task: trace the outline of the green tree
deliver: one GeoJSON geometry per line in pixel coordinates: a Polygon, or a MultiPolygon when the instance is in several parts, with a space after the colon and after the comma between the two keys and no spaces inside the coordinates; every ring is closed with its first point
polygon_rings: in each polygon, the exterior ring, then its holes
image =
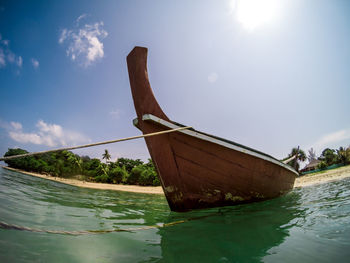
{"type": "Polygon", "coordinates": [[[125,167],[125,168],[128,173],[131,173],[131,170],[135,167],[143,164],[143,163],[140,159],[132,160],[134,159],[122,158],[118,158],[117,162],[115,163],[120,167],[125,167]]]}
{"type": "Polygon", "coordinates": [[[293,156],[297,155],[298,156],[289,162],[287,164],[294,168],[295,167],[298,172],[300,167],[300,162],[304,162],[306,159],[306,155],[304,151],[303,150],[296,147],[295,147],[293,148],[292,148],[291,152],[288,156],[287,159],[293,156]]]}
{"type": "MultiPolygon", "coordinates": [[[[59,152],[49,153],[40,155],[24,157],[5,161],[9,166],[27,171],[31,171],[48,174],[55,176],[69,176],[79,174],[85,175],[89,177],[88,179],[98,182],[109,183],[118,183],[144,185],[160,185],[160,182],[156,172],[155,168],[151,159],[149,159],[147,163],[143,163],[139,158],[135,160],[126,158],[120,158],[115,162],[110,162],[108,165],[102,162],[98,159],[91,159],[87,156],[83,156],[81,157],[69,151],[61,151],[59,152]]],[[[7,153],[3,156],[10,156],[28,153],[26,150],[20,149],[9,149],[7,153]]],[[[110,156],[107,150],[106,150],[103,156],[108,162],[110,156]]]]}
{"type": "Polygon", "coordinates": [[[96,175],[95,180],[98,182],[107,183],[109,182],[109,178],[108,174],[109,172],[109,168],[106,164],[102,163],[101,162],[97,169],[97,177],[96,175]]]}
{"type": "Polygon", "coordinates": [[[141,173],[139,180],[139,184],[142,185],[151,185],[156,186],[160,185],[160,182],[158,178],[157,174],[154,169],[149,168],[145,168],[141,173]]]}
{"type": "Polygon", "coordinates": [[[324,149],[320,157],[319,158],[320,161],[324,161],[327,165],[328,166],[329,166],[336,163],[337,161],[337,155],[335,154],[335,150],[329,148],[325,148],[327,149],[324,149]]]}
{"type": "Polygon", "coordinates": [[[132,169],[127,178],[124,178],[123,183],[127,184],[131,184],[131,185],[140,183],[139,182],[139,179],[142,172],[145,168],[143,165],[138,165],[140,166],[136,166],[132,169]]]}
{"type": "MultiPolygon", "coordinates": [[[[19,158],[15,159],[5,160],[5,163],[10,167],[15,168],[19,168],[19,169],[24,166],[25,160],[25,158],[19,158]]],[[[4,157],[12,156],[16,155],[25,154],[29,152],[23,149],[17,148],[9,148],[7,152],[4,155],[4,157]]]]}
{"type": "Polygon", "coordinates": [[[82,164],[83,162],[81,158],[77,155],[76,155],[71,152],[67,152],[67,161],[71,163],[73,166],[77,167],[80,173],[82,172],[82,164]]]}
{"type": "Polygon", "coordinates": [[[345,165],[346,163],[347,165],[347,158],[348,160],[347,151],[344,147],[338,147],[340,148],[336,150],[337,154],[337,163],[340,163],[345,165]]]}
{"type": "Polygon", "coordinates": [[[328,166],[326,162],[325,161],[321,161],[317,166],[318,169],[323,170],[327,168],[328,166]]]}
{"type": "Polygon", "coordinates": [[[126,167],[121,167],[117,166],[115,167],[110,169],[109,172],[109,178],[111,182],[112,183],[117,184],[122,183],[124,177],[124,180],[128,180],[126,179],[129,175],[125,168],[126,167]]]}
{"type": "Polygon", "coordinates": [[[111,155],[109,153],[107,149],[105,149],[105,151],[102,156],[103,157],[101,158],[106,160],[106,164],[111,158],[111,155]]]}
{"type": "Polygon", "coordinates": [[[100,166],[101,162],[99,159],[95,158],[93,159],[91,159],[83,161],[83,174],[93,178],[94,176],[95,178],[98,174],[98,167],[100,166]]]}
{"type": "Polygon", "coordinates": [[[155,167],[153,163],[152,159],[149,158],[147,162],[148,163],[143,164],[148,168],[152,168],[151,169],[155,170],[155,167]]]}
{"type": "Polygon", "coordinates": [[[40,173],[49,174],[49,171],[50,167],[47,162],[44,161],[46,160],[40,159],[38,160],[39,164],[39,170],[38,172],[40,173]]]}

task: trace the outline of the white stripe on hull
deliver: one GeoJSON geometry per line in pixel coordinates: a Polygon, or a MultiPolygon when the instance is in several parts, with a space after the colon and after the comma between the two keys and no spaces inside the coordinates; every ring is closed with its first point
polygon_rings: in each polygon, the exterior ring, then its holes
{"type": "MultiPolygon", "coordinates": [[[[248,149],[232,144],[220,140],[203,134],[195,131],[189,130],[181,130],[177,132],[179,132],[196,138],[216,144],[220,145],[224,147],[256,157],[270,162],[280,166],[298,175],[297,171],[294,170],[294,169],[287,165],[279,161],[268,156],[266,156],[257,152],[252,151],[248,149]]],[[[142,118],[143,121],[152,121],[161,125],[172,129],[179,128],[181,127],[157,117],[151,114],[145,114],[142,118]]],[[[134,124],[137,124],[137,121],[134,120],[134,124]]]]}

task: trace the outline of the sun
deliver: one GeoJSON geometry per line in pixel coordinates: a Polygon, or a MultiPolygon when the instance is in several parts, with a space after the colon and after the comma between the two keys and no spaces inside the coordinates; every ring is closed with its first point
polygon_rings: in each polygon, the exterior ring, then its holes
{"type": "Polygon", "coordinates": [[[233,0],[230,4],[234,7],[237,20],[248,30],[253,30],[259,27],[276,21],[281,12],[281,0],[233,0]]]}

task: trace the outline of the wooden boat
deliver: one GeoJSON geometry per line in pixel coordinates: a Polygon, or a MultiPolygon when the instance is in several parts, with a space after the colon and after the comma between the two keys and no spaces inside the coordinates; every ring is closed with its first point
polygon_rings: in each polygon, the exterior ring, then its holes
{"type": "MultiPolygon", "coordinates": [[[[176,211],[184,211],[194,209],[232,205],[269,199],[277,197],[284,194],[293,188],[297,172],[289,166],[266,154],[243,145],[192,129],[186,129],[180,131],[152,137],[145,138],[150,155],[154,163],[171,210],[176,211]]],[[[182,125],[170,120],[162,110],[155,98],[149,83],[147,68],[147,48],[136,47],[127,55],[127,60],[130,84],[137,117],[134,121],[134,125],[141,130],[144,134],[182,127],[182,125]]]]}

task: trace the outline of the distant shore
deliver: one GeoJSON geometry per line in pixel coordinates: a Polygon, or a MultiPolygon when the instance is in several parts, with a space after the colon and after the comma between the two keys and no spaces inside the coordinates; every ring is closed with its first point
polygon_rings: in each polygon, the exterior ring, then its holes
{"type": "Polygon", "coordinates": [[[350,165],[349,165],[333,169],[309,174],[299,177],[296,179],[294,187],[296,188],[301,187],[305,187],[313,185],[325,183],[339,180],[350,177],[350,165]]]}
{"type": "MultiPolygon", "coordinates": [[[[148,186],[126,185],[114,184],[98,183],[82,181],[82,180],[64,178],[60,177],[56,177],[35,173],[25,171],[5,166],[1,166],[2,168],[33,176],[65,184],[86,188],[105,190],[125,191],[128,192],[150,194],[164,194],[163,190],[161,186],[148,186]]],[[[331,170],[323,171],[312,174],[305,175],[297,178],[296,179],[294,187],[295,188],[305,187],[329,182],[339,180],[350,177],[350,165],[342,167],[331,170]]]]}
{"type": "Polygon", "coordinates": [[[153,194],[164,194],[163,190],[161,186],[146,186],[130,185],[112,184],[102,183],[88,182],[80,180],[68,178],[57,177],[40,174],[21,170],[5,166],[1,166],[2,168],[33,176],[38,177],[49,180],[65,184],[79,187],[95,189],[104,190],[110,190],[130,192],[136,193],[153,194]]]}

